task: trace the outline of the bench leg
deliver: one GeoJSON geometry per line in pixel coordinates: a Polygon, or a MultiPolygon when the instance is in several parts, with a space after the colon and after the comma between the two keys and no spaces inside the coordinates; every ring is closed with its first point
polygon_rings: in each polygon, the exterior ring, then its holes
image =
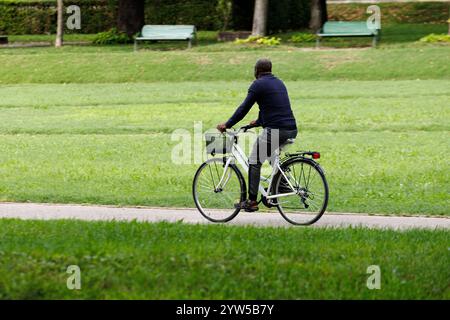
{"type": "Polygon", "coordinates": [[[192,47],[192,41],[190,38],[188,41],[188,49],[191,49],[192,47]]]}
{"type": "Polygon", "coordinates": [[[373,36],[372,42],[372,46],[374,49],[377,45],[377,37],[375,36],[373,36]]]}
{"type": "Polygon", "coordinates": [[[134,44],[134,50],[136,53],[137,49],[137,42],[135,39],[134,44]]]}
{"type": "Polygon", "coordinates": [[[318,49],[320,46],[320,41],[321,37],[317,37],[316,40],[316,48],[318,49]]]}

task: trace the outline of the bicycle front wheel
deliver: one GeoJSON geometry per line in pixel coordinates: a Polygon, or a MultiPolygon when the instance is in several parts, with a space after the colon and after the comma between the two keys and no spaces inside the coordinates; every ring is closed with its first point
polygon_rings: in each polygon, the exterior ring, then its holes
{"type": "Polygon", "coordinates": [[[195,175],[193,182],[193,194],[195,205],[203,216],[207,219],[213,222],[226,222],[231,220],[239,213],[240,209],[234,208],[234,204],[245,200],[246,194],[246,190],[245,181],[240,171],[235,164],[230,164],[225,172],[225,163],[226,159],[220,158],[214,158],[206,161],[200,166],[195,175]]]}
{"type": "Polygon", "coordinates": [[[279,194],[296,193],[286,196],[278,197],[276,201],[277,207],[281,215],[289,222],[295,225],[309,225],[319,220],[325,211],[328,203],[328,185],[323,171],[318,164],[308,159],[294,158],[283,164],[282,169],[289,181],[290,185],[282,174],[278,172],[274,179],[274,185],[273,194],[279,194]]]}

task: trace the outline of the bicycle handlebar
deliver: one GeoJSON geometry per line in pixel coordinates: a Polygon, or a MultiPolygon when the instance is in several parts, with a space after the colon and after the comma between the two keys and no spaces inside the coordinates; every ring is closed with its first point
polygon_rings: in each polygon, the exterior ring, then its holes
{"type": "Polygon", "coordinates": [[[241,127],[237,130],[230,131],[232,130],[222,132],[222,134],[228,134],[232,136],[234,136],[238,135],[241,131],[245,133],[246,132],[250,129],[261,126],[259,125],[246,125],[241,127]]]}
{"type": "Polygon", "coordinates": [[[250,129],[253,128],[261,126],[256,124],[252,125],[250,124],[245,126],[244,126],[239,129],[239,130],[243,130],[245,132],[250,129]]]}

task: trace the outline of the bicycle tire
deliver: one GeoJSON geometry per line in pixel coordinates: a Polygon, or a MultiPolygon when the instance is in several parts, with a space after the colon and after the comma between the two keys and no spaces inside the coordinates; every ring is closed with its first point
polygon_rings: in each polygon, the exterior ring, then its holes
{"type": "MultiPolygon", "coordinates": [[[[277,203],[281,201],[281,197],[277,199],[276,207],[284,219],[290,223],[294,225],[310,225],[318,221],[322,216],[325,212],[328,204],[329,196],[329,189],[327,181],[323,170],[318,163],[310,159],[301,157],[296,157],[287,160],[283,162],[281,166],[282,170],[286,170],[291,166],[296,163],[300,163],[305,164],[313,169],[317,172],[321,179],[323,184],[324,192],[323,197],[324,195],[322,206],[319,211],[315,214],[313,218],[308,220],[304,222],[300,222],[292,220],[284,210],[282,205],[277,203]]],[[[274,182],[272,189],[272,194],[278,194],[280,187],[281,180],[285,180],[281,173],[277,172],[273,180],[274,182]]]]}
{"type": "MultiPolygon", "coordinates": [[[[228,216],[222,219],[217,219],[213,218],[205,212],[205,210],[199,200],[197,191],[198,187],[197,183],[200,176],[206,166],[213,162],[219,162],[222,166],[226,162],[226,158],[212,158],[202,163],[195,173],[192,186],[192,193],[194,200],[195,205],[204,218],[212,222],[221,223],[227,222],[231,220],[236,217],[240,210],[240,209],[233,207],[234,211],[228,216]]],[[[241,172],[238,167],[234,164],[230,164],[229,168],[235,173],[240,185],[240,201],[244,201],[246,198],[246,185],[245,180],[241,172]]]]}

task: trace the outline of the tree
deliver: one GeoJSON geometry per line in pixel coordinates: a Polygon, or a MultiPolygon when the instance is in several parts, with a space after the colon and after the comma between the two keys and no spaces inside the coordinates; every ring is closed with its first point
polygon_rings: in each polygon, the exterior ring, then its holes
{"type": "Polygon", "coordinates": [[[57,0],[57,31],[55,43],[55,47],[59,48],[60,47],[63,45],[63,27],[64,29],[63,20],[63,0],[57,0]]]}
{"type": "Polygon", "coordinates": [[[311,30],[315,31],[319,30],[322,26],[327,20],[327,11],[326,0],[311,0],[311,15],[310,22],[309,26],[311,30]]]}
{"type": "Polygon", "coordinates": [[[232,1],[230,0],[219,0],[217,5],[217,9],[218,13],[223,17],[222,31],[226,31],[228,27],[230,20],[232,12],[232,1]]]}
{"type": "Polygon", "coordinates": [[[145,22],[145,0],[119,0],[118,7],[118,17],[117,26],[118,30],[126,33],[130,37],[139,32],[143,26],[145,22]]]}
{"type": "Polygon", "coordinates": [[[255,36],[265,36],[267,27],[267,22],[268,4],[268,0],[256,0],[255,3],[253,20],[252,35],[255,36]]]}

